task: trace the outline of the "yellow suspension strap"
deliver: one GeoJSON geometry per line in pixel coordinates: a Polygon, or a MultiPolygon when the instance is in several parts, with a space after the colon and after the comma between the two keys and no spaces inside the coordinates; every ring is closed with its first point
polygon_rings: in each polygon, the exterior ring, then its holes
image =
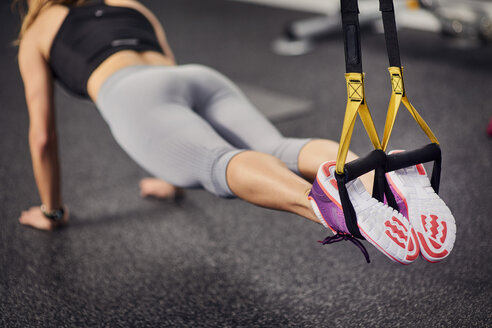
{"type": "Polygon", "coordinates": [[[392,92],[387,113],[382,145],[382,149],[386,151],[389,140],[401,102],[406,107],[412,116],[432,142],[436,144],[440,144],[437,139],[427,124],[407,98],[404,86],[403,73],[403,67],[389,67],[389,70],[391,78],[392,92]]]}
{"type": "MultiPolygon", "coordinates": [[[[407,98],[403,77],[403,69],[401,64],[398,41],[393,0],[380,0],[380,10],[382,13],[387,52],[390,66],[389,69],[391,80],[392,91],[387,113],[382,144],[381,144],[383,151],[386,151],[396,118],[399,109],[402,103],[407,109],[418,124],[431,141],[431,144],[425,146],[417,150],[407,151],[387,156],[385,167],[385,171],[387,172],[430,161],[434,161],[434,166],[431,180],[431,184],[435,191],[438,192],[440,179],[441,161],[441,152],[438,140],[427,124],[407,98]]],[[[397,208],[392,194],[386,181],[385,182],[385,194],[390,205],[397,208]]]]}
{"type": "Polygon", "coordinates": [[[357,115],[359,114],[367,133],[375,149],[382,149],[378,135],[365,99],[364,88],[364,73],[355,73],[346,73],[345,76],[347,88],[347,103],[340,141],[337,156],[336,172],[340,174],[344,174],[344,168],[357,115]]]}
{"type": "Polygon", "coordinates": [[[345,76],[347,89],[347,103],[337,157],[335,175],[347,227],[352,236],[363,239],[358,228],[356,214],[347,192],[346,183],[370,171],[375,170],[383,174],[376,174],[373,193],[382,199],[384,188],[384,168],[386,155],[383,150],[365,98],[364,89],[364,75],[362,69],[360,34],[358,15],[359,11],[357,0],[341,0],[342,25],[344,37],[346,72],[345,76]],[[346,159],[357,115],[359,115],[375,150],[364,157],[346,164],[346,159]]]}

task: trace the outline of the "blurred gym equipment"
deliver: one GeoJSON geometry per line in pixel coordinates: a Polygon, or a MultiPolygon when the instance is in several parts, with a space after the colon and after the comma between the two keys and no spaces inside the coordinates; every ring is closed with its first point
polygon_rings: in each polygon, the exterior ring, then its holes
{"type": "MultiPolygon", "coordinates": [[[[398,28],[417,29],[441,34],[449,39],[450,46],[464,48],[474,48],[483,46],[492,41],[492,2],[485,0],[398,0],[394,2],[398,13],[397,20],[398,28]]],[[[340,7],[332,12],[328,12],[323,15],[288,23],[284,28],[283,35],[272,42],[272,49],[276,54],[289,56],[306,54],[314,50],[316,44],[324,39],[339,35],[341,31],[341,25],[339,13],[340,7]]],[[[360,1],[360,25],[362,30],[382,31],[382,25],[378,1],[374,0],[360,1]]]]}

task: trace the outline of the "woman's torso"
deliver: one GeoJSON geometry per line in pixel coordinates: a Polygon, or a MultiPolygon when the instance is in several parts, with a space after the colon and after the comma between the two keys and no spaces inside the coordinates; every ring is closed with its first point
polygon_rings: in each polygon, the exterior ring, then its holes
{"type": "MultiPolygon", "coordinates": [[[[123,50],[115,53],[106,58],[89,76],[87,83],[87,91],[90,98],[95,102],[100,88],[106,79],[115,72],[125,67],[135,65],[175,65],[174,60],[170,56],[153,50],[147,51],[123,50]]],[[[49,8],[42,12],[32,27],[30,32],[36,34],[35,36],[38,41],[38,46],[44,58],[49,63],[51,59],[50,56],[54,40],[58,33],[69,12],[69,8],[57,5],[49,8]]],[[[127,7],[135,9],[145,15],[143,11],[139,8],[139,4],[131,1],[119,0],[106,0],[105,3],[110,6],[121,7],[127,7]]]]}

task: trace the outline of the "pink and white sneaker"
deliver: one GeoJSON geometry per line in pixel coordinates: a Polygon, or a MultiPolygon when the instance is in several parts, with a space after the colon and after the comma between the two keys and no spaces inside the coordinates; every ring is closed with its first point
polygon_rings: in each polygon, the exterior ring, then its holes
{"type": "MultiPolygon", "coordinates": [[[[346,184],[348,193],[356,214],[358,227],[362,235],[368,241],[389,258],[402,264],[409,264],[418,258],[419,247],[416,234],[405,217],[393,209],[371,197],[359,179],[356,179],[346,184]]],[[[341,204],[335,173],[336,161],[330,161],[321,165],[308,198],[317,217],[324,226],[330,229],[336,234],[347,236],[351,235],[347,227],[341,204]]]]}
{"type": "MultiPolygon", "coordinates": [[[[413,166],[386,173],[386,177],[400,211],[405,217],[409,219],[411,226],[415,229],[420,247],[420,251],[425,260],[431,262],[439,262],[449,255],[453,247],[456,236],[456,227],[455,220],[450,210],[435,192],[431,186],[424,167],[422,164],[413,166]]],[[[391,154],[400,151],[392,151],[391,154]]]]}

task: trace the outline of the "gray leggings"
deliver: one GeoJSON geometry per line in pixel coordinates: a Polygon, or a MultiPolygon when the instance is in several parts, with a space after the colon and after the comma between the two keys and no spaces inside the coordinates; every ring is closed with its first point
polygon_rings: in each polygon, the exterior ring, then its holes
{"type": "Polygon", "coordinates": [[[132,66],[119,70],[105,81],[98,94],[97,106],[109,126],[117,142],[139,165],[155,176],[179,187],[202,187],[221,197],[234,197],[226,181],[226,169],[231,158],[240,152],[249,149],[271,154],[283,161],[291,170],[297,173],[298,154],[309,139],[284,138],[270,122],[260,113],[251,104],[232,82],[215,70],[199,65],[186,65],[177,67],[157,66],[132,66]]]}

